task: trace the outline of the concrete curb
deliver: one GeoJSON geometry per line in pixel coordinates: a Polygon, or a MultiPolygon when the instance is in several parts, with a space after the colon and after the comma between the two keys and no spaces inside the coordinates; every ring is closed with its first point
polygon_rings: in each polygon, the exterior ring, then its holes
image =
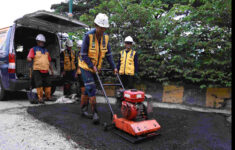
{"type": "MultiPolygon", "coordinates": [[[[172,109],[178,109],[182,110],[193,111],[209,113],[215,113],[227,115],[231,115],[231,110],[220,109],[206,108],[199,107],[193,106],[191,106],[180,104],[167,103],[157,102],[150,101],[153,107],[172,109]]],[[[106,103],[106,102],[105,98],[101,96],[97,96],[97,103],[106,103]]],[[[109,96],[109,100],[111,104],[116,104],[116,98],[110,97],[109,96]]],[[[143,102],[146,104],[147,104],[147,102],[143,102]]]]}
{"type": "MultiPolygon", "coordinates": [[[[167,103],[159,102],[149,101],[151,102],[153,107],[172,109],[177,109],[182,110],[193,111],[209,113],[216,113],[231,116],[232,112],[230,108],[230,110],[226,109],[220,109],[210,108],[206,108],[194,106],[190,106],[182,104],[167,103]]],[[[97,95],[97,103],[107,103],[105,97],[97,95]]],[[[110,102],[110,104],[116,104],[117,101],[116,98],[112,97],[108,97],[110,102]]],[[[64,94],[62,93],[64,92],[58,91],[57,90],[56,95],[60,96],[64,94]]],[[[151,99],[152,97],[152,96],[148,94],[148,96],[146,93],[147,98],[151,99]]],[[[143,102],[146,104],[147,104],[147,102],[143,102]]]]}
{"type": "Polygon", "coordinates": [[[192,111],[202,112],[211,113],[216,113],[228,115],[231,115],[231,110],[214,109],[210,108],[204,108],[192,106],[189,106],[181,104],[172,104],[164,103],[156,102],[151,103],[153,104],[153,107],[167,108],[172,109],[178,109],[192,111]]]}

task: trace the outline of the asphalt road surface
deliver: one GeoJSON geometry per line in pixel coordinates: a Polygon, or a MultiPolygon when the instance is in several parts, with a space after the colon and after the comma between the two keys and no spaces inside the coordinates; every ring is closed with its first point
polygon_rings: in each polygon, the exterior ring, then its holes
{"type": "MultiPolygon", "coordinates": [[[[77,104],[60,104],[33,106],[27,108],[27,112],[35,118],[52,126],[61,131],[66,139],[74,141],[78,145],[87,149],[110,150],[147,150],[145,149],[154,150],[231,150],[232,137],[231,128],[231,123],[227,123],[225,116],[220,114],[210,113],[195,112],[183,110],[156,108],[153,109],[153,118],[155,118],[161,126],[161,134],[155,138],[135,144],[130,143],[112,132],[112,130],[104,132],[102,124],[104,122],[110,122],[110,112],[107,104],[98,104],[98,109],[101,120],[101,124],[97,125],[92,124],[91,120],[81,116],[80,112],[79,103],[77,104]]],[[[120,115],[120,111],[118,105],[112,105],[116,113],[120,115]]]]}

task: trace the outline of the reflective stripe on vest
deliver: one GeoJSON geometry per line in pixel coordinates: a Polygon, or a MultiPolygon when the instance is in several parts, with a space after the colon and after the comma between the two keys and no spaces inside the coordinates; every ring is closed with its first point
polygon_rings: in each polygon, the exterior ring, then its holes
{"type": "Polygon", "coordinates": [[[126,54],[126,50],[122,50],[120,53],[121,56],[120,61],[120,65],[119,74],[124,75],[134,75],[135,67],[134,63],[134,59],[136,52],[137,51],[131,50],[127,53],[126,54]]]}
{"type": "Polygon", "coordinates": [[[49,67],[50,63],[48,57],[49,53],[47,49],[44,49],[36,46],[36,47],[33,48],[34,50],[35,55],[33,61],[33,70],[49,70],[49,67]]]}
{"type": "MultiPolygon", "coordinates": [[[[91,61],[95,67],[96,66],[98,70],[100,70],[102,66],[103,59],[108,50],[107,48],[109,37],[108,35],[105,35],[101,37],[102,44],[99,45],[97,38],[96,39],[95,34],[89,34],[89,41],[88,56],[91,60],[91,61]]],[[[79,66],[84,69],[89,71],[94,72],[93,69],[94,68],[89,68],[85,61],[81,60],[79,63],[79,66]]]]}
{"type": "Polygon", "coordinates": [[[72,49],[70,52],[71,56],[71,61],[70,59],[69,52],[68,54],[66,49],[64,52],[63,50],[64,56],[64,70],[67,71],[75,70],[76,69],[75,62],[75,53],[72,49]]]}

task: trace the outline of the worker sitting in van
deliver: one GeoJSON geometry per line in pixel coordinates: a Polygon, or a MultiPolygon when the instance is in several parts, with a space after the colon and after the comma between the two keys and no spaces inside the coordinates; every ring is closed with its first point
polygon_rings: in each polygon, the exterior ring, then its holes
{"type": "Polygon", "coordinates": [[[45,103],[43,99],[43,88],[46,96],[47,101],[48,100],[51,100],[51,84],[49,78],[49,69],[50,69],[53,76],[53,70],[50,64],[51,58],[48,50],[44,48],[44,47],[46,40],[45,36],[42,34],[38,34],[36,38],[37,46],[31,48],[28,54],[27,59],[28,62],[33,62],[33,79],[35,86],[37,89],[38,102],[43,104],[45,103]]]}
{"type": "Polygon", "coordinates": [[[76,54],[74,50],[72,50],[73,44],[73,42],[71,40],[67,39],[66,44],[66,49],[62,52],[61,52],[60,56],[61,68],[61,72],[63,76],[64,80],[64,94],[67,98],[68,97],[72,94],[71,89],[72,82],[76,81],[75,80],[76,68],[77,61],[76,54]]]}

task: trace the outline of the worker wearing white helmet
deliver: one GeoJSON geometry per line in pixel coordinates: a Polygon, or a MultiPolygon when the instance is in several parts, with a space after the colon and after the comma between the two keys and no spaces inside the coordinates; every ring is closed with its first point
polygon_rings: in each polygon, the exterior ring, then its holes
{"type": "Polygon", "coordinates": [[[73,45],[73,41],[69,39],[67,39],[65,45],[66,45],[66,49],[62,52],[61,52],[60,56],[61,68],[61,74],[63,75],[64,81],[64,94],[67,98],[68,97],[72,94],[71,91],[71,86],[72,84],[75,80],[76,71],[77,59],[75,51],[72,49],[73,45]]]}
{"type": "Polygon", "coordinates": [[[109,36],[105,33],[104,33],[109,26],[108,18],[106,14],[99,13],[94,20],[95,28],[87,32],[84,37],[81,52],[81,62],[79,62],[79,65],[81,69],[82,75],[83,80],[85,85],[85,95],[82,95],[81,102],[82,115],[89,117],[88,108],[88,100],[91,105],[92,115],[94,124],[99,122],[99,118],[98,113],[96,107],[96,92],[95,77],[95,73],[102,68],[102,63],[105,56],[115,73],[117,73],[117,69],[114,63],[113,58],[111,52],[111,47],[109,44],[109,36]]]}
{"type": "Polygon", "coordinates": [[[82,42],[82,40],[78,40],[77,43],[77,49],[78,47],[80,52],[81,49],[83,40],[82,42]]]}
{"type": "Polygon", "coordinates": [[[45,36],[42,34],[38,34],[36,38],[36,41],[40,41],[44,43],[45,42],[46,42],[45,36]]]}
{"type": "Polygon", "coordinates": [[[32,48],[31,48],[27,57],[28,62],[33,62],[33,79],[36,89],[37,87],[38,102],[41,103],[45,103],[43,99],[43,90],[44,90],[46,97],[47,100],[51,100],[51,84],[49,78],[49,69],[51,70],[52,76],[53,74],[53,70],[51,66],[50,65],[51,58],[48,50],[44,47],[46,40],[45,36],[42,34],[38,34],[36,37],[37,46],[35,46],[32,48]]]}
{"type": "Polygon", "coordinates": [[[85,95],[85,87],[84,83],[82,79],[81,71],[79,65],[79,64],[81,57],[80,53],[81,51],[82,44],[82,40],[78,40],[77,42],[77,46],[78,52],[77,51],[78,56],[77,54],[78,58],[77,56],[78,62],[76,74],[77,79],[79,84],[80,90],[79,94],[78,92],[77,94],[79,97],[80,95],[82,100],[82,95],[85,95]]]}
{"type": "Polygon", "coordinates": [[[124,41],[125,43],[125,49],[120,51],[119,59],[117,67],[119,71],[119,73],[124,85],[124,87],[131,89],[133,88],[134,79],[134,75],[137,75],[138,71],[138,58],[137,54],[135,50],[132,50],[132,46],[134,42],[132,37],[131,36],[127,36],[124,41]]]}

